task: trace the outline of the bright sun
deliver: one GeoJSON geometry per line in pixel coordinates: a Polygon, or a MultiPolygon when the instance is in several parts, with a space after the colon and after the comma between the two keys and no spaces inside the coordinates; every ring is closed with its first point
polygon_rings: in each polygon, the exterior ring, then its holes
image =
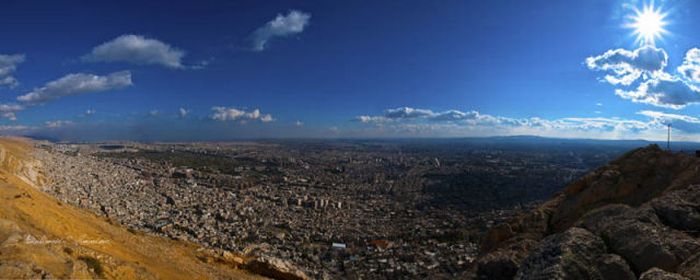
{"type": "Polygon", "coordinates": [[[637,37],[636,41],[643,45],[655,45],[655,40],[660,39],[663,34],[668,32],[663,28],[668,23],[665,21],[666,13],[662,13],[660,9],[657,9],[652,5],[645,6],[641,11],[635,8],[635,15],[630,17],[632,22],[627,26],[634,29],[634,33],[637,37]]]}

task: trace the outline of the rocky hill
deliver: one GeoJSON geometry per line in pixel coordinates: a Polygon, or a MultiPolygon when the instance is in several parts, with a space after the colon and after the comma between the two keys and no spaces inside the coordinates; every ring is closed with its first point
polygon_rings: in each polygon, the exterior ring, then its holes
{"type": "Polygon", "coordinates": [[[493,228],[483,242],[479,259],[468,277],[478,279],[700,279],[700,158],[685,154],[664,151],[654,144],[630,152],[578,180],[533,211],[493,228]]]}
{"type": "Polygon", "coordinates": [[[238,267],[248,265],[252,267],[261,265],[255,262],[251,263],[227,252],[217,252],[186,243],[130,231],[110,221],[79,209],[62,203],[35,188],[46,180],[39,162],[29,156],[31,147],[26,140],[1,138],[0,143],[0,279],[258,279],[263,278],[238,267]]]}

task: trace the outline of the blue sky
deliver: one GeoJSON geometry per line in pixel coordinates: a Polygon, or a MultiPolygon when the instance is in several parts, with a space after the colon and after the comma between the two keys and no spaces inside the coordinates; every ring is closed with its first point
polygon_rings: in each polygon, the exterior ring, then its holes
{"type": "Polygon", "coordinates": [[[700,83],[700,54],[697,29],[700,3],[689,1],[654,1],[654,7],[665,14],[665,32],[651,44],[638,41],[629,25],[636,10],[653,3],[643,1],[181,1],[133,1],[96,2],[4,1],[0,16],[0,114],[0,130],[5,134],[39,135],[66,140],[217,140],[266,137],[452,137],[531,134],[544,136],[622,139],[664,139],[665,124],[672,123],[680,139],[694,140],[700,130],[700,83]]]}

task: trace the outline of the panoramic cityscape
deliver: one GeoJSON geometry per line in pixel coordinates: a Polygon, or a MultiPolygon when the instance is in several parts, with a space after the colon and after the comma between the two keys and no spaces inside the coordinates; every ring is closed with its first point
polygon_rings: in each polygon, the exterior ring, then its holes
{"type": "Polygon", "coordinates": [[[597,279],[700,279],[700,39],[696,33],[700,3],[679,0],[549,1],[216,1],[8,1],[0,12],[0,102],[0,279],[597,279]]]}
{"type": "Polygon", "coordinates": [[[464,271],[477,255],[479,239],[485,230],[548,197],[566,183],[621,153],[625,147],[617,147],[591,152],[589,145],[575,143],[556,152],[519,148],[515,154],[508,153],[509,144],[486,147],[466,141],[455,142],[458,148],[444,149],[440,142],[407,143],[350,141],[346,142],[309,142],[301,141],[239,144],[170,144],[70,145],[38,144],[37,158],[45,164],[49,180],[54,183],[45,190],[63,202],[70,203],[115,220],[134,229],[239,252],[251,251],[290,262],[315,278],[358,278],[453,277],[464,271]]]}

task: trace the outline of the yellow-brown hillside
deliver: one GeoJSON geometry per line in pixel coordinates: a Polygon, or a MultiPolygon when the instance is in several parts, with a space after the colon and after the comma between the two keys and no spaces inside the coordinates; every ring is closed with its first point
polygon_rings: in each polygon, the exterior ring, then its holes
{"type": "Polygon", "coordinates": [[[28,140],[17,138],[0,138],[0,279],[18,279],[51,277],[65,279],[257,279],[261,277],[236,268],[235,256],[227,254],[225,258],[195,245],[130,231],[95,215],[62,203],[33,187],[43,182],[44,178],[41,173],[40,164],[31,158],[31,145],[28,140]]]}

